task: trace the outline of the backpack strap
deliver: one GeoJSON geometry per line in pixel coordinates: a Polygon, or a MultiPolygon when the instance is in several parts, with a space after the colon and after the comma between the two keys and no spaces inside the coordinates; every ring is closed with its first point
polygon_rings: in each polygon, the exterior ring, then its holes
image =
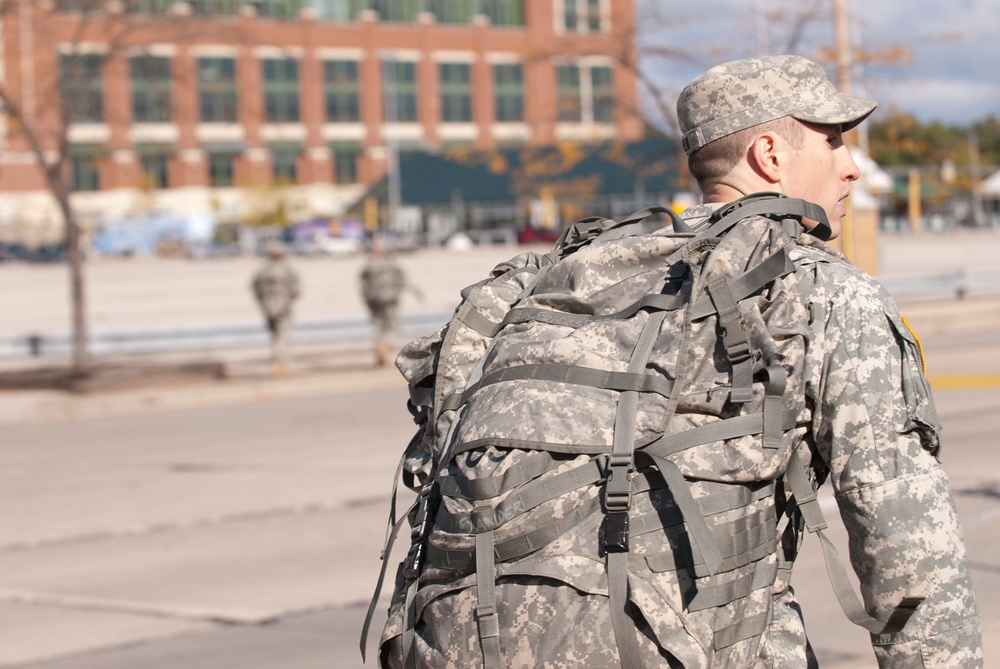
{"type": "MultiPolygon", "coordinates": [[[[825,211],[817,205],[798,198],[790,198],[777,193],[758,193],[740,199],[726,205],[715,211],[709,219],[709,226],[697,234],[692,240],[699,240],[720,237],[745,218],[756,216],[768,217],[776,220],[793,219],[799,221],[804,218],[816,221],[817,225],[807,232],[825,241],[832,233],[825,211]]],[[[673,265],[682,259],[687,248],[683,247],[673,253],[667,261],[667,265],[673,265]]]]}
{"type": "Polygon", "coordinates": [[[648,221],[653,215],[664,215],[669,218],[675,233],[694,235],[693,231],[686,222],[677,215],[671,208],[655,205],[636,212],[619,221],[597,216],[584,218],[567,227],[554,246],[552,253],[554,258],[564,257],[596,240],[602,241],[652,232],[663,227],[661,223],[648,221]]]}
{"type": "Polygon", "coordinates": [[[902,630],[919,605],[925,598],[921,596],[908,596],[903,598],[885,622],[868,614],[852,587],[838,552],[825,533],[827,526],[814,488],[808,477],[810,466],[804,447],[794,449],[785,477],[808,531],[817,535],[820,539],[829,578],[840,606],[851,622],[864,628],[874,635],[895,634],[902,630]]]}
{"type": "MultiPolygon", "coordinates": [[[[623,669],[641,669],[643,665],[638,639],[639,631],[632,618],[628,592],[629,513],[632,496],[630,474],[635,468],[634,451],[639,392],[636,388],[620,393],[616,414],[612,449],[608,462],[608,476],[604,493],[606,511],[601,533],[607,564],[609,599],[612,625],[623,669]]],[[[627,370],[633,374],[643,374],[666,314],[662,310],[649,314],[630,358],[627,370]]]]}

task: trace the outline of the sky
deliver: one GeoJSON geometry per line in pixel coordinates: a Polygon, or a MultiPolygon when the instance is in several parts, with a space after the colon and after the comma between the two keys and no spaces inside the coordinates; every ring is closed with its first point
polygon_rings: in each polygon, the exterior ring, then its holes
{"type": "MultiPolygon", "coordinates": [[[[907,112],[922,121],[964,126],[990,115],[1000,116],[1000,0],[848,0],[850,38],[856,52],[865,56],[868,62],[856,58],[851,92],[880,102],[875,118],[890,111],[907,112]],[[906,57],[884,62],[872,57],[895,50],[906,57]]],[[[683,4],[674,0],[637,0],[641,61],[673,98],[686,83],[715,63],[767,53],[794,53],[818,59],[823,50],[831,50],[835,40],[832,14],[835,0],[701,0],[683,4]],[[696,55],[691,64],[645,58],[656,46],[696,55]],[[818,11],[798,40],[793,39],[792,19],[814,6],[818,11]],[[761,15],[772,12],[782,18],[763,21],[761,15]]],[[[826,70],[836,82],[832,61],[826,70]]]]}

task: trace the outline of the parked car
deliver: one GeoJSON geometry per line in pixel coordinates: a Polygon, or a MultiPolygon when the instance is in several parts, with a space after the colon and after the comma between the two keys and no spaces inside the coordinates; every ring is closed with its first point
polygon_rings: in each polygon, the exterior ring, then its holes
{"type": "Polygon", "coordinates": [[[519,244],[545,243],[550,244],[556,242],[560,237],[563,231],[563,228],[541,228],[526,226],[518,230],[517,235],[517,240],[519,244]]]}
{"type": "Polygon", "coordinates": [[[313,256],[323,255],[342,256],[354,255],[362,250],[363,244],[361,240],[353,237],[334,236],[321,233],[298,239],[289,244],[289,252],[296,255],[313,256]]]}

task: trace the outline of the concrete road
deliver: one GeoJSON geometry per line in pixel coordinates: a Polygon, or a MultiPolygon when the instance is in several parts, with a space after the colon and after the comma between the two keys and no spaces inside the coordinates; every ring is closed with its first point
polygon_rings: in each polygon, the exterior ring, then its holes
{"type": "MultiPolygon", "coordinates": [[[[404,409],[405,391],[393,371],[346,365],[320,385],[319,378],[237,384],[209,403],[197,388],[163,388],[123,412],[87,413],[89,397],[74,398],[81,413],[43,422],[24,422],[8,415],[0,435],[0,667],[45,667],[52,669],[176,669],[362,667],[357,651],[358,629],[378,569],[392,471],[413,427],[404,409]]],[[[942,391],[937,396],[948,431],[946,458],[965,525],[977,590],[994,658],[1000,614],[1000,459],[995,446],[995,416],[1000,410],[1000,389],[942,391]]],[[[830,596],[826,573],[813,541],[794,578],[823,667],[842,669],[874,667],[865,633],[850,626],[830,596]]],[[[946,338],[929,342],[932,352],[954,346],[985,359],[961,338],[952,343],[946,338]]],[[[996,337],[986,348],[1000,352],[996,337]]],[[[1000,372],[998,355],[988,363],[1000,372]]]]}

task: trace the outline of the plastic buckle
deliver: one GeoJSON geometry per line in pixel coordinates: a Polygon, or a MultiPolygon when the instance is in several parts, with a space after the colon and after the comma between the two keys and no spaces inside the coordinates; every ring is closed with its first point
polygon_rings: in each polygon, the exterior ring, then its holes
{"type": "Polygon", "coordinates": [[[723,328],[723,345],[726,351],[728,357],[731,362],[739,362],[748,359],[751,355],[751,351],[748,339],[742,325],[739,325],[739,333],[731,333],[728,328],[723,328]]]}
{"type": "Polygon", "coordinates": [[[410,580],[416,579],[419,576],[422,564],[423,554],[423,542],[419,542],[411,546],[406,557],[403,573],[405,579],[410,580]]]}

